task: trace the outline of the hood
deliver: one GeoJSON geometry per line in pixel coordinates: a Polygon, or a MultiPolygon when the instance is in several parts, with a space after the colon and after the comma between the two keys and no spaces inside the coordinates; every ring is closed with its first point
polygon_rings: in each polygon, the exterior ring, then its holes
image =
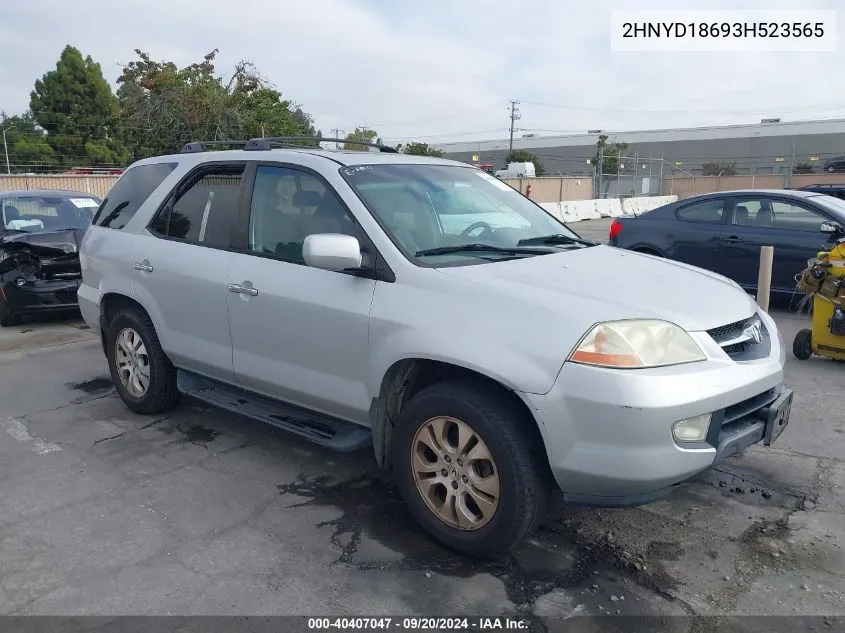
{"type": "Polygon", "coordinates": [[[521,259],[467,266],[439,268],[440,273],[471,283],[485,285],[513,301],[539,303],[545,308],[578,316],[590,323],[617,319],[646,318],[668,320],[689,331],[707,330],[750,317],[757,310],[753,298],[732,281],[718,274],[674,261],[602,245],[521,259]]]}
{"type": "Polygon", "coordinates": [[[48,276],[75,274],[81,271],[79,261],[79,248],[86,231],[84,228],[64,231],[33,233],[0,232],[0,273],[15,269],[40,270],[48,276]]]}
{"type": "Polygon", "coordinates": [[[0,249],[9,252],[26,248],[36,254],[48,256],[55,256],[80,252],[79,248],[87,229],[74,229],[51,232],[27,233],[10,232],[4,231],[0,233],[0,249]]]}

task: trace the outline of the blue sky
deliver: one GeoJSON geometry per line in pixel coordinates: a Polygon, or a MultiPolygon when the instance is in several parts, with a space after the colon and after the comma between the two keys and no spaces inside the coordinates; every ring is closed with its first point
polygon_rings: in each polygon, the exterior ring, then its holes
{"type": "MultiPolygon", "coordinates": [[[[76,0],[71,6],[51,0],[8,3],[0,27],[0,109],[11,114],[26,109],[34,80],[53,67],[63,46],[70,43],[100,62],[108,79],[114,81],[137,47],[157,58],[189,64],[214,48],[220,48],[218,71],[226,75],[240,58],[250,59],[286,95],[312,114],[326,136],[331,128],[373,127],[388,141],[423,139],[433,143],[507,137],[509,98],[521,99],[520,133],[543,135],[599,128],[613,131],[752,122],[764,117],[803,119],[845,116],[845,86],[841,80],[845,59],[841,49],[834,53],[619,53],[610,51],[610,14],[613,9],[631,9],[631,2],[611,0],[593,2],[429,0],[241,0],[148,0],[136,3],[76,0]]],[[[728,2],[720,0],[638,0],[636,9],[796,8],[796,2],[728,2]]],[[[801,8],[836,9],[839,1],[804,1],[801,8]]],[[[845,19],[839,18],[840,42],[845,19]]]]}

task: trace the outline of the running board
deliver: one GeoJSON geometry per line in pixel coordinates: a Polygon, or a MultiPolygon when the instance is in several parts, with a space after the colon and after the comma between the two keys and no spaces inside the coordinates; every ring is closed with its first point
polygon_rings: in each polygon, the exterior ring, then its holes
{"type": "Polygon", "coordinates": [[[279,402],[182,370],[177,371],[177,385],[180,392],[214,406],[269,424],[300,436],[339,452],[346,452],[361,449],[372,445],[372,434],[370,429],[296,406],[279,402]]]}

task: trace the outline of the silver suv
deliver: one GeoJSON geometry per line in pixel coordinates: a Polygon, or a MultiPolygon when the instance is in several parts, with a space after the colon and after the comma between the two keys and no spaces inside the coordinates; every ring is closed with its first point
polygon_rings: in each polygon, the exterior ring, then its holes
{"type": "Polygon", "coordinates": [[[372,446],[378,464],[393,471],[398,488],[417,522],[444,545],[469,554],[497,553],[518,543],[542,521],[553,489],[570,503],[606,506],[643,504],[752,444],[775,441],[788,422],[792,392],[783,386],[784,346],[773,320],[734,282],[701,269],[584,240],[546,211],[495,177],[464,163],[380,151],[352,152],[293,147],[284,139],[255,139],[239,150],[207,151],[192,143],[179,154],[138,161],[121,176],[96,214],[81,248],[83,282],[77,295],[86,322],[99,333],[118,394],[133,412],[156,415],[175,406],[182,394],[261,420],[339,451],[372,446]]]}

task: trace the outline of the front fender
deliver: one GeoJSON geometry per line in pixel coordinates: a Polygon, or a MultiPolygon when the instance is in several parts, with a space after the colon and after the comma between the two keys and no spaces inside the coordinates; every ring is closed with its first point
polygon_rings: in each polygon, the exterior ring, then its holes
{"type": "Polygon", "coordinates": [[[527,350],[503,344],[496,344],[481,339],[458,337],[456,333],[436,332],[411,327],[371,337],[370,367],[368,373],[368,391],[371,398],[378,397],[383,379],[389,369],[397,362],[412,359],[419,359],[443,362],[476,372],[498,382],[513,391],[540,394],[545,394],[550,391],[565,360],[563,356],[556,362],[549,362],[548,357],[533,354],[527,350]]]}

